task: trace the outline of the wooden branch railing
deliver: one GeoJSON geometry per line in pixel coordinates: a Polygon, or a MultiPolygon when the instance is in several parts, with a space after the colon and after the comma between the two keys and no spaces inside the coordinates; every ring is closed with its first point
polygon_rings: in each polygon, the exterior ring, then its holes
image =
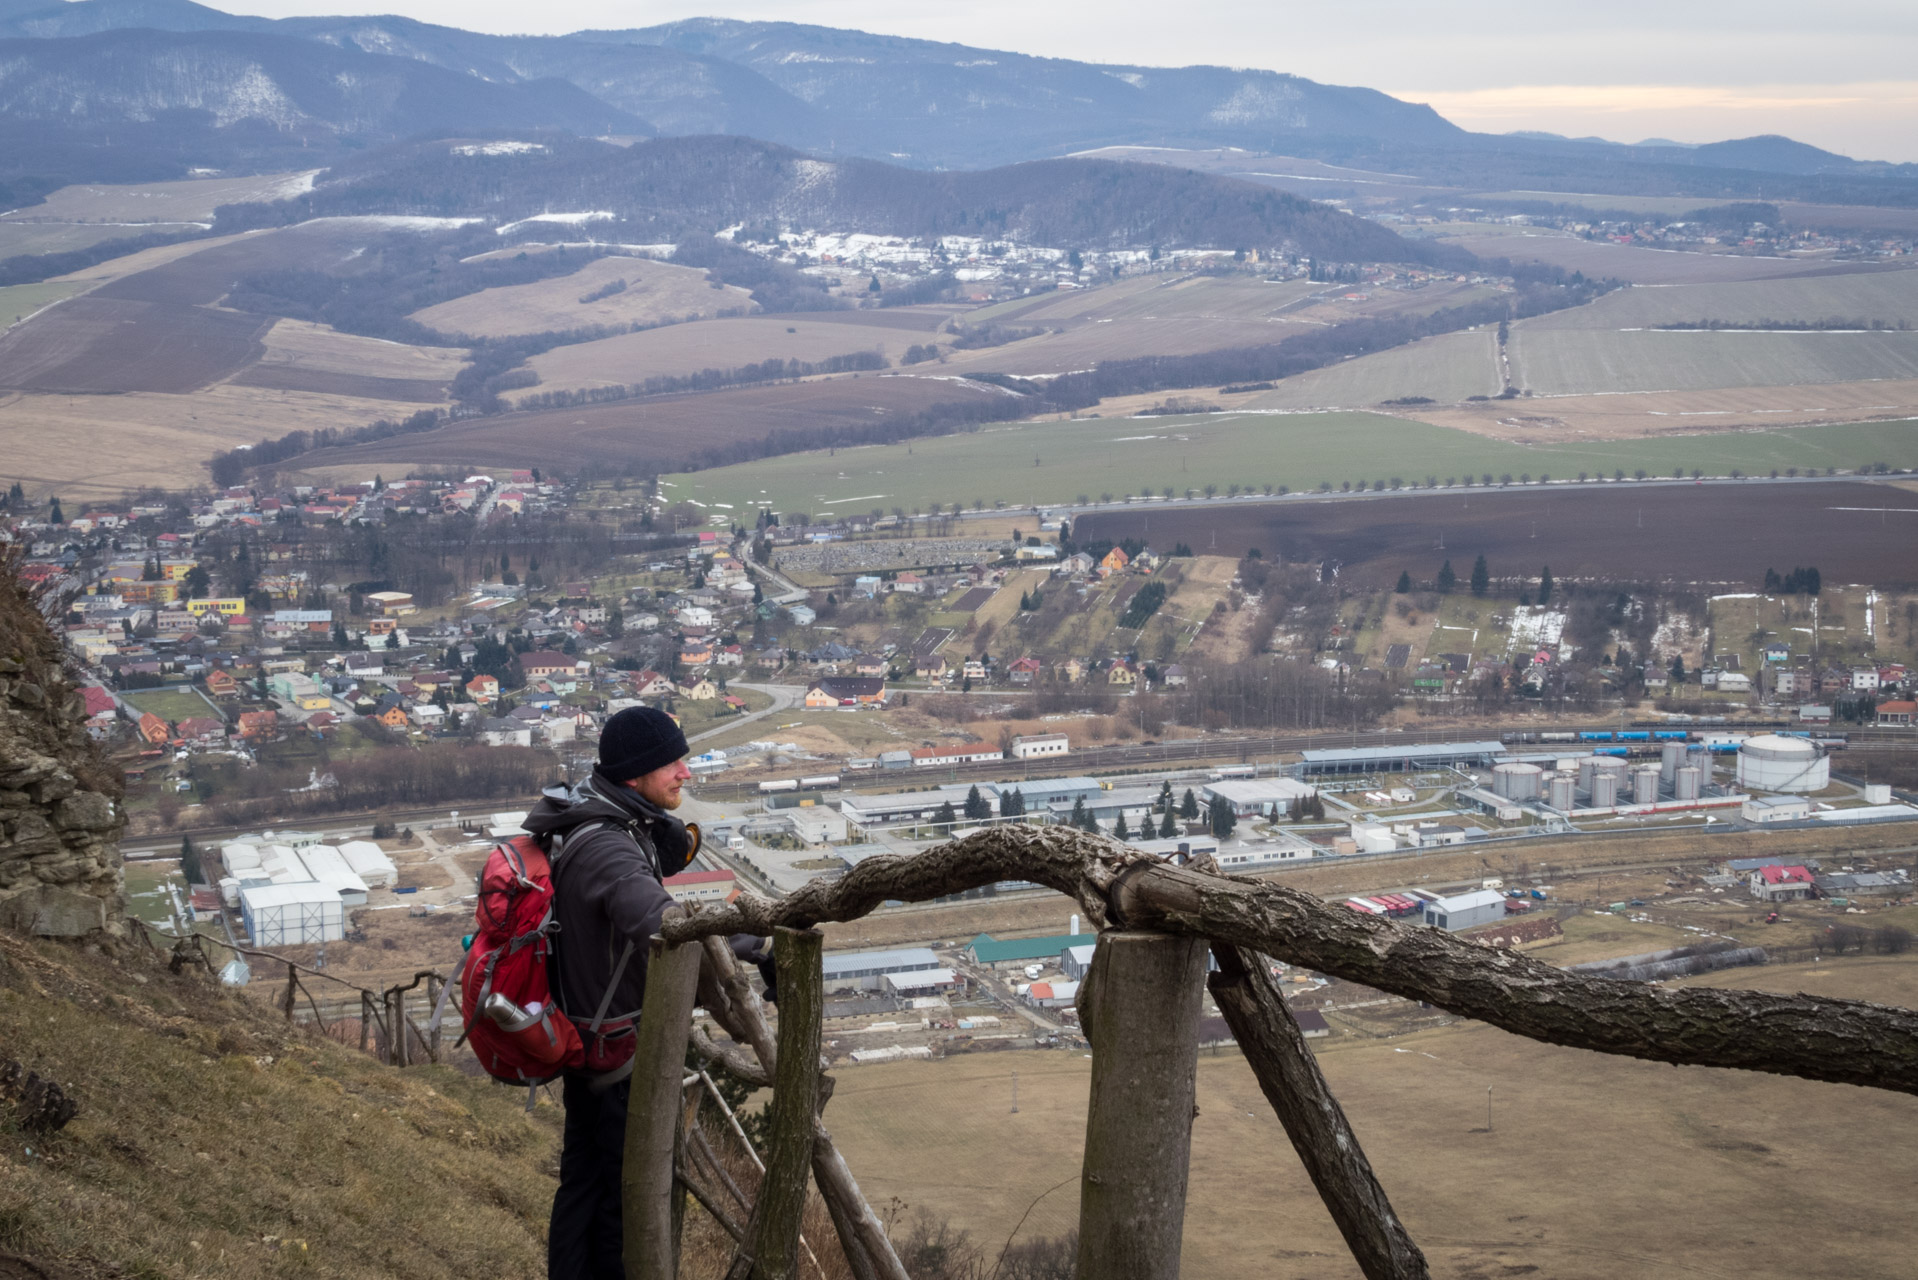
{"type": "MultiPolygon", "coordinates": [[[[740,1244],[731,1278],[792,1277],[809,1136],[811,1166],[857,1280],[908,1280],[889,1242],[816,1116],[831,1083],[819,1075],[817,923],[860,918],[888,900],[923,901],[1009,878],[1045,884],[1075,898],[1101,933],[1080,1001],[1094,1055],[1081,1199],[1079,1280],[1174,1280],[1178,1273],[1197,1055],[1196,1020],[1206,942],[1220,963],[1210,988],[1265,1093],[1368,1280],[1425,1280],[1426,1261],[1394,1212],[1266,967],[1268,955],[1446,1009],[1545,1042],[1678,1064],[1734,1067],[1918,1094],[1918,1012],[1863,1002],[1707,988],[1664,989],[1563,971],[1523,956],[1342,909],[1280,885],[1219,874],[1213,865],[1173,866],[1107,838],[1063,828],[998,827],[913,857],[883,856],[775,902],[747,894],[725,908],[671,919],[661,927],[660,955],[705,953],[711,972],[700,999],[733,1043],[694,1029],[689,1041],[698,1054],[755,1084],[773,1083],[776,1136],[756,1203],[744,1227],[714,1201],[715,1216],[740,1244]],[[776,1044],[753,990],[719,938],[739,932],[775,935],[784,1000],[776,1044]]],[[[637,1271],[628,1253],[630,1280],[672,1280],[673,1270],[637,1271]]],[[[656,1172],[637,1181],[649,1189],[662,1183],[656,1172]]]]}

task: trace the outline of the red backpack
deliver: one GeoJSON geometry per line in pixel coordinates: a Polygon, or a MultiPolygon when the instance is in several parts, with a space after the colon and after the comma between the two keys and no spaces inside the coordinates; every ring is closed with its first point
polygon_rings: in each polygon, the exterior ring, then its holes
{"type": "Polygon", "coordinates": [[[629,941],[614,967],[599,1009],[583,1030],[555,1003],[549,977],[558,932],[553,910],[553,866],[546,851],[532,835],[520,835],[495,847],[480,876],[475,934],[467,952],[460,980],[465,1038],[488,1073],[509,1083],[535,1085],[555,1079],[566,1070],[602,1072],[604,1084],[612,1083],[629,1071],[634,1045],[632,1015],[607,1019],[608,1008],[634,948],[629,941]]]}

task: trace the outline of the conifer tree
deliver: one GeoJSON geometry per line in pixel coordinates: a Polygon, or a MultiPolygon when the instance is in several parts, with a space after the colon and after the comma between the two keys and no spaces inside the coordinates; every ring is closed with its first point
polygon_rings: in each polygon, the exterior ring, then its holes
{"type": "Polygon", "coordinates": [[[1173,809],[1169,805],[1164,812],[1158,831],[1159,838],[1172,838],[1178,834],[1178,828],[1173,809]]]}
{"type": "Polygon", "coordinates": [[[1478,598],[1486,595],[1489,588],[1489,571],[1485,558],[1482,554],[1477,557],[1471,572],[1470,585],[1471,593],[1478,598]]]}
{"type": "Polygon", "coordinates": [[[1197,799],[1193,790],[1189,788],[1185,791],[1180,804],[1179,813],[1180,817],[1189,820],[1196,820],[1199,816],[1199,809],[1197,799]]]}

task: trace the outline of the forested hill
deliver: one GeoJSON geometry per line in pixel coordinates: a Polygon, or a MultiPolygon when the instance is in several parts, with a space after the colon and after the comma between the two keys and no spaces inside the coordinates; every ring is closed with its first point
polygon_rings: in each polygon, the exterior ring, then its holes
{"type": "Polygon", "coordinates": [[[392,147],[339,165],[309,194],[281,204],[222,209],[220,226],[236,228],[328,215],[379,214],[479,217],[501,224],[545,213],[612,214],[593,225],[596,240],[664,241],[738,224],[921,237],[961,235],[1083,249],[1128,247],[1292,248],[1318,258],[1346,261],[1427,261],[1436,246],[1406,241],[1375,223],[1252,183],[1161,166],[1081,159],[1043,161],[976,172],[928,172],[864,160],[824,161],[781,146],[729,136],[662,139],[626,147],[549,135],[512,152],[443,140],[392,147]]]}

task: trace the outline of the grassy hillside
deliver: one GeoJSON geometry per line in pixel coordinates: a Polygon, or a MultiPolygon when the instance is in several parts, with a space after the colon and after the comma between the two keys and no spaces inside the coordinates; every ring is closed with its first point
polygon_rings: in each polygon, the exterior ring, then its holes
{"type": "Polygon", "coordinates": [[[80,1105],[77,1118],[52,1136],[23,1134],[3,1101],[0,1105],[0,1275],[10,1276],[8,1253],[71,1269],[54,1276],[229,1277],[241,1280],[295,1273],[334,1277],[530,1276],[543,1273],[544,1228],[552,1191],[558,1110],[549,1104],[525,1115],[522,1095],[438,1066],[394,1071],[361,1054],[291,1029],[256,1002],[221,990],[204,974],[171,975],[152,952],[122,944],[106,952],[0,935],[0,1056],[56,1082],[80,1105]]]}

